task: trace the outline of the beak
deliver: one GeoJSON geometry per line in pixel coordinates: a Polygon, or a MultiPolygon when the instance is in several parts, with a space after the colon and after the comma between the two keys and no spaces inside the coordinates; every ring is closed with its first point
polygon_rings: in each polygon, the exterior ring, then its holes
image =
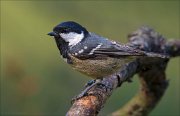
{"type": "Polygon", "coordinates": [[[53,36],[57,36],[58,34],[54,32],[50,32],[46,35],[53,36]]]}

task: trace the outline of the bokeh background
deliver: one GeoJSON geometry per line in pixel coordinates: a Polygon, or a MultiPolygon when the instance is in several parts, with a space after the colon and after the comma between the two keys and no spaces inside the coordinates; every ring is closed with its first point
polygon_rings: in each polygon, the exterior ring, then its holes
{"type": "MultiPolygon", "coordinates": [[[[30,1],[1,1],[1,26],[1,96],[1,116],[40,115],[64,115],[70,107],[70,101],[72,97],[80,93],[85,83],[91,79],[73,70],[61,59],[54,40],[45,34],[51,31],[54,26],[63,21],[72,20],[78,22],[87,28],[88,30],[112,39],[123,42],[127,42],[127,34],[132,32],[142,25],[148,25],[152,27],[166,38],[171,38],[178,39],[180,35],[180,1],[134,1],[75,1],[30,1]]],[[[150,115],[153,116],[180,116],[180,62],[179,58],[175,58],[170,61],[167,70],[167,77],[170,81],[168,89],[160,102],[150,115]]],[[[106,115],[116,110],[128,101],[135,94],[138,89],[138,78],[133,78],[133,83],[126,83],[120,88],[116,90],[107,102],[101,112],[101,115],[106,115]]]]}

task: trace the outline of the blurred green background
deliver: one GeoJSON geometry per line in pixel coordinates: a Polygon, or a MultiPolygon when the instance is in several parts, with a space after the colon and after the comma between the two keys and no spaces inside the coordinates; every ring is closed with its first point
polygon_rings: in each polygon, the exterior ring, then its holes
{"type": "MultiPolygon", "coordinates": [[[[127,42],[127,34],[132,32],[142,25],[149,25],[164,36],[168,38],[179,38],[180,28],[180,2],[178,1],[76,1],[47,1],[1,1],[1,116],[28,115],[64,115],[70,107],[70,101],[72,97],[78,94],[86,82],[91,79],[73,70],[61,59],[54,40],[45,34],[51,31],[54,26],[63,21],[72,20],[77,22],[88,28],[88,30],[112,39],[123,42],[127,42]]],[[[170,84],[165,94],[160,102],[150,115],[153,116],[180,116],[180,73],[179,58],[175,58],[170,61],[167,70],[167,77],[170,81],[170,84]]],[[[116,90],[107,102],[101,112],[101,115],[106,115],[116,110],[128,101],[135,94],[138,89],[138,78],[134,78],[132,83],[126,83],[120,88],[116,90]]]]}

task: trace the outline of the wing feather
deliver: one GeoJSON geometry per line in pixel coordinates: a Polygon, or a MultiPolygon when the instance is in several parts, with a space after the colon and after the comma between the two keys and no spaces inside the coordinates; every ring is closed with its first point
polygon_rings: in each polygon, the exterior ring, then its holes
{"type": "MultiPolygon", "coordinates": [[[[81,42],[82,48],[81,46],[80,51],[83,47],[83,46],[87,46],[87,49],[83,49],[83,52],[75,56],[76,57],[81,59],[85,59],[99,57],[106,57],[106,56],[110,57],[119,58],[123,57],[140,56],[144,56],[155,57],[166,58],[167,56],[156,53],[154,53],[148,52],[133,48],[129,46],[118,43],[114,41],[111,41],[107,39],[92,33],[85,39],[87,40],[82,43],[81,42]]],[[[72,51],[72,53],[74,52],[78,53],[78,51],[72,51]]],[[[80,47],[76,48],[79,49],[79,48],[80,47]]]]}

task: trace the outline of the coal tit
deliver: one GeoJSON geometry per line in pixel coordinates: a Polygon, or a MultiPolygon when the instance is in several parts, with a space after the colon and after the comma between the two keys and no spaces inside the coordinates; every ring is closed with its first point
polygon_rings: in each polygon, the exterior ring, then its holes
{"type": "Polygon", "coordinates": [[[154,57],[161,57],[163,58],[164,56],[158,54],[152,53],[148,53],[144,51],[138,50],[126,45],[121,44],[103,37],[91,32],[88,32],[84,27],[77,23],[72,21],[66,21],[68,22],[63,22],[54,27],[53,32],[48,33],[48,35],[53,36],[56,42],[58,48],[62,56],[66,61],[69,64],[76,70],[77,70],[82,73],[95,79],[101,79],[104,77],[112,74],[119,70],[121,67],[127,63],[132,61],[139,57],[145,56],[154,57]]]}
{"type": "Polygon", "coordinates": [[[83,27],[79,24],[75,22],[71,21],[66,21],[68,22],[63,22],[58,25],[54,27],[53,32],[48,33],[48,35],[53,36],[54,36],[56,43],[61,55],[66,61],[69,64],[76,70],[85,74],[95,79],[100,79],[111,74],[112,74],[122,67],[125,64],[132,61],[136,58],[141,56],[160,57],[164,57],[161,55],[152,53],[148,53],[140,50],[135,49],[126,45],[124,45],[100,36],[94,33],[89,32],[83,27]]]}

